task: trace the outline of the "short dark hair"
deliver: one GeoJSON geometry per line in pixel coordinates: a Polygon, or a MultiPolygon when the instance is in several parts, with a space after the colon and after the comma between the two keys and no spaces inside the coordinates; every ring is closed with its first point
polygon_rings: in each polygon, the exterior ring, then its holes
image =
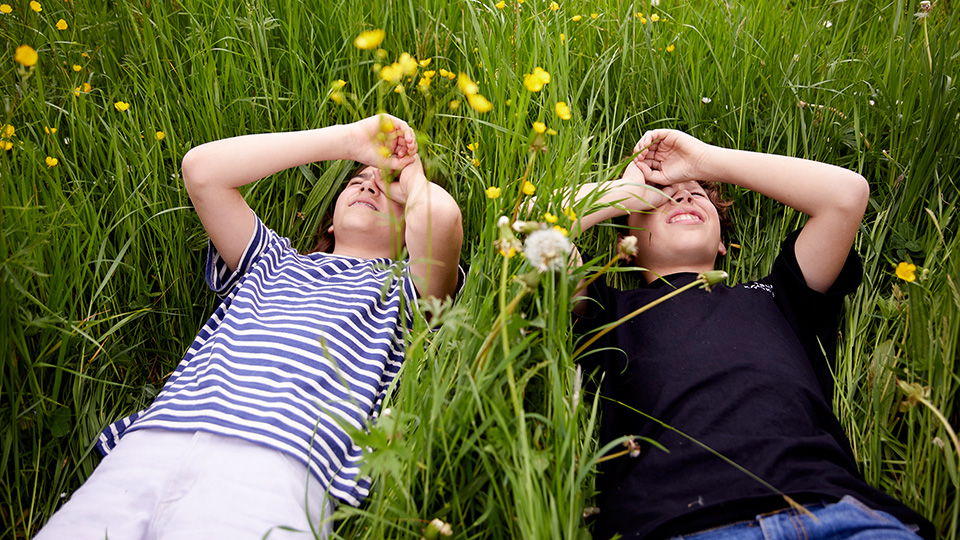
{"type": "MultiPolygon", "coordinates": [[[[335,234],[329,232],[329,228],[333,225],[333,211],[328,205],[328,209],[321,218],[315,236],[315,240],[314,247],[307,253],[314,253],[318,252],[329,253],[333,253],[335,246],[335,234]]],[[[368,166],[361,163],[356,163],[346,177],[347,182],[340,182],[340,186],[337,192],[329,203],[335,208],[337,200],[345,188],[349,180],[359,175],[368,166]]],[[[343,178],[341,175],[337,178],[343,178]]]]}

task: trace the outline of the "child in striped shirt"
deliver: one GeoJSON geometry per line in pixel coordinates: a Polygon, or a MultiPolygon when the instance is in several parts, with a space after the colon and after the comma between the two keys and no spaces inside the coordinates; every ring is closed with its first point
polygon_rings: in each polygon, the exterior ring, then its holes
{"type": "Polygon", "coordinates": [[[183,159],[183,180],[210,239],[205,279],[224,300],[205,324],[153,405],[104,429],[97,446],[108,457],[35,538],[263,538],[310,538],[329,534],[334,499],[357,506],[369,492],[370,482],[358,473],[363,450],[352,442],[348,429],[363,429],[376,419],[383,400],[403,361],[404,335],[419,296],[448,297],[456,291],[462,232],[460,209],[450,195],[425,177],[412,130],[404,121],[384,114],[349,124],[304,131],[251,135],[219,140],[192,149],[183,159]],[[293,166],[334,159],[354,160],[363,166],[336,199],[326,252],[301,254],[258,219],[237,188],[293,166]],[[398,179],[387,186],[383,174],[398,171],[398,179]],[[402,246],[409,258],[397,261],[402,246]]]}

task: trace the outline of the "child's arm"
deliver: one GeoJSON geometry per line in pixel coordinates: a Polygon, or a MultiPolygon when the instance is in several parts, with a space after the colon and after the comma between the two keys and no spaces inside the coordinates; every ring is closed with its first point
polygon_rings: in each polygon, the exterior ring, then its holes
{"type": "Polygon", "coordinates": [[[453,295],[456,291],[458,276],[458,265],[463,236],[461,211],[454,199],[442,188],[426,179],[419,156],[415,156],[412,162],[400,171],[399,181],[392,184],[386,191],[391,199],[404,205],[405,242],[410,258],[410,268],[420,295],[424,297],[433,296],[440,298],[453,295]]]}
{"type": "Polygon", "coordinates": [[[648,181],[660,185],[668,185],[691,180],[700,180],[730,183],[768,196],[809,216],[809,220],[796,241],[795,251],[798,264],[809,287],[825,293],[837,278],[850,251],[869,199],[869,187],[864,178],[855,172],[828,164],[792,157],[719,148],[705,143],[682,132],[670,130],[653,130],[644,134],[638,145],[645,148],[634,161],[648,181]]]}
{"type": "Polygon", "coordinates": [[[252,235],[255,224],[254,217],[238,188],[285,169],[313,162],[340,159],[354,160],[366,164],[396,170],[408,165],[417,151],[412,129],[403,121],[387,115],[380,115],[349,124],[302,131],[248,135],[214,141],[193,148],[183,157],[182,172],[187,190],[210,239],[229,268],[236,269],[243,251],[252,235]],[[382,144],[389,152],[386,157],[381,154],[381,142],[376,138],[383,131],[386,137],[382,144]]]}

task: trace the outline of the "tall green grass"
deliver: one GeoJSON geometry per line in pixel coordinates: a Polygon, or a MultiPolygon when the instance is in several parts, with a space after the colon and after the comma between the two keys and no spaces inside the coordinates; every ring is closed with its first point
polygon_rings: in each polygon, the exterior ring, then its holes
{"type": "MultiPolygon", "coordinates": [[[[3,537],[28,538],[96,467],[93,440],[105,424],[149,404],[215,304],[200,275],[205,236],[179,179],[179,161],[190,147],[221,137],[349,122],[381,110],[409,119],[421,135],[429,172],[461,202],[469,276],[458,304],[436,316],[445,322],[439,333],[415,328],[403,375],[390,400],[391,414],[364,438],[377,488],[365,506],[338,510],[338,534],[345,537],[417,537],[434,517],[451,523],[457,537],[586,537],[583,513],[592,503],[592,467],[603,451],[594,440],[598,397],[580,390],[569,329],[569,295],[578,276],[544,275],[532,289],[514,279],[531,270],[522,259],[498,256],[496,220],[515,210],[525,169],[537,188],[537,203],[520,217],[537,220],[546,210],[563,217],[559,191],[614,176],[639,134],[651,127],[676,127],[717,145],[805,157],[856,169],[870,181],[873,195],[857,246],[866,267],[864,283],[850,301],[838,358],[836,405],[866,479],[929,516],[945,538],[958,538],[958,453],[947,431],[957,429],[960,242],[957,235],[960,20],[942,0],[922,19],[916,2],[660,2],[560,2],[556,12],[545,2],[439,1],[162,1],[119,3],[50,0],[34,13],[26,0],[7,1],[12,13],[0,14],[0,123],[15,127],[11,149],[0,152],[0,454],[0,525],[3,537]],[[436,74],[426,93],[416,87],[424,70],[468,73],[495,107],[488,113],[473,112],[453,82],[436,74]],[[404,51],[431,63],[397,93],[372,68],[392,62],[404,51]],[[384,57],[352,46],[360,30],[385,29],[384,57]],[[551,82],[535,94],[523,87],[523,76],[539,66],[551,73],[551,82]],[[14,62],[14,49],[24,43],[39,51],[38,65],[24,69],[14,62]],[[917,282],[898,281],[892,270],[901,260],[919,266],[917,282]],[[897,381],[929,389],[923,402],[909,401],[897,381]],[[538,145],[531,124],[539,121],[557,132],[538,145]],[[553,111],[556,101],[569,103],[573,118],[561,121],[553,111]],[[336,80],[346,81],[341,105],[331,98],[336,80]],[[499,330],[495,322],[517,296],[522,296],[499,330]],[[497,200],[484,196],[489,185],[502,188],[497,200]]],[[[321,165],[289,170],[247,188],[248,200],[268,224],[307,248],[340,167],[321,165]]],[[[738,280],[756,278],[769,269],[781,239],[803,216],[752,193],[730,191],[736,205],[731,254],[721,264],[738,280]]],[[[584,249],[609,256],[613,231],[601,227],[582,239],[584,249]]]]}

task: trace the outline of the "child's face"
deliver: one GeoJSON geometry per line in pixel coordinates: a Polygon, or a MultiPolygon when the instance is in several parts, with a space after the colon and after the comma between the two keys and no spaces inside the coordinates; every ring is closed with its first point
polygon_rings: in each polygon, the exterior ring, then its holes
{"type": "Polygon", "coordinates": [[[679,271],[690,271],[696,269],[703,271],[712,269],[718,254],[724,255],[726,251],[720,240],[720,222],[718,211],[701,185],[696,182],[686,182],[663,187],[662,191],[670,198],[661,205],[650,212],[634,212],[629,217],[630,233],[638,238],[636,264],[663,275],[679,271]]]}
{"type": "Polygon", "coordinates": [[[387,197],[380,171],[375,167],[366,167],[348,181],[347,185],[338,197],[334,210],[332,231],[339,242],[344,240],[346,235],[356,234],[369,235],[369,241],[376,242],[391,239],[395,233],[390,220],[401,219],[404,209],[402,205],[391,200],[387,197]]]}

